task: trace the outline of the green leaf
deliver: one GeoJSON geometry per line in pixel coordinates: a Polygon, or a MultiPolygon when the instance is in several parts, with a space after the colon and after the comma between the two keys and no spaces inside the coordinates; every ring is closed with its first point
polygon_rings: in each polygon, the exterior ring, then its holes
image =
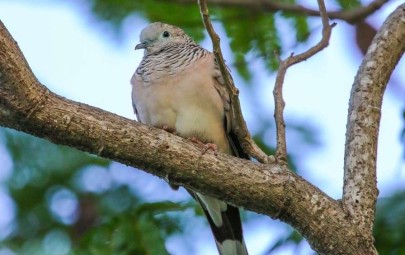
{"type": "Polygon", "coordinates": [[[291,21],[291,27],[292,31],[295,31],[295,37],[297,42],[305,42],[308,38],[310,34],[309,27],[307,19],[307,17],[303,15],[299,15],[293,14],[286,12],[282,12],[282,17],[283,17],[291,21]]]}
{"type": "Polygon", "coordinates": [[[252,77],[252,75],[247,62],[245,58],[245,55],[241,54],[235,54],[235,61],[233,65],[236,69],[241,77],[246,81],[250,81],[252,77]]]}
{"type": "Polygon", "coordinates": [[[357,8],[361,6],[361,2],[357,0],[337,0],[337,2],[342,8],[342,9],[346,10],[353,9],[357,8]]]}
{"type": "Polygon", "coordinates": [[[377,211],[374,226],[374,231],[375,243],[376,247],[380,254],[395,255],[401,255],[405,254],[405,231],[404,233],[405,225],[405,213],[404,215],[405,207],[405,191],[401,191],[396,193],[389,197],[384,198],[380,198],[377,203],[377,211]]]}
{"type": "Polygon", "coordinates": [[[202,23],[198,7],[196,4],[190,5],[167,1],[131,0],[92,0],[92,11],[96,16],[98,18],[102,20],[107,21],[118,31],[126,18],[134,14],[137,14],[144,17],[151,22],[155,22],[158,21],[178,26],[182,28],[192,37],[197,41],[201,41],[204,37],[204,27],[202,23]]]}
{"type": "Polygon", "coordinates": [[[148,203],[144,203],[139,206],[135,211],[135,215],[141,216],[147,214],[147,215],[156,214],[172,211],[183,211],[186,209],[190,208],[190,205],[186,204],[181,204],[168,201],[163,201],[165,202],[148,203]]]}

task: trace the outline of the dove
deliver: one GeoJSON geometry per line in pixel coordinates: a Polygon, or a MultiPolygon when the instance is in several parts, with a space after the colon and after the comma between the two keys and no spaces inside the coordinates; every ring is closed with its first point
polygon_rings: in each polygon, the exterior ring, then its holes
{"type": "MultiPolygon", "coordinates": [[[[167,24],[156,22],[150,24],[141,31],[140,43],[135,46],[136,50],[144,49],[144,55],[138,67],[131,78],[133,108],[138,120],[142,123],[167,130],[185,138],[194,138],[205,144],[213,144],[218,152],[249,159],[248,155],[243,150],[232,129],[232,111],[230,98],[225,87],[224,80],[214,54],[197,44],[180,28],[167,24]]],[[[244,241],[240,213],[238,208],[225,202],[192,190],[188,190],[195,200],[201,205],[212,231],[220,255],[247,255],[248,252],[244,241]]]]}

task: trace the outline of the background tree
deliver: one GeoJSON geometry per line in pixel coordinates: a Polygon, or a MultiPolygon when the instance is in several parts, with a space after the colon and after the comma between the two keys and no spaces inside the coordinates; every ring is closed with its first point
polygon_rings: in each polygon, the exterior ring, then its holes
{"type": "MultiPolygon", "coordinates": [[[[41,255],[44,248],[49,252],[56,245],[65,244],[67,252],[71,243],[79,251],[91,249],[96,255],[103,251],[110,255],[111,251],[117,252],[141,254],[152,248],[151,254],[165,253],[164,238],[180,231],[191,217],[187,212],[180,215],[161,212],[194,208],[186,201],[180,205],[168,203],[141,204],[146,199],[136,192],[133,184],[117,179],[115,167],[108,162],[65,149],[56,149],[51,145],[26,138],[7,131],[3,137],[12,158],[14,171],[7,183],[10,194],[18,208],[17,223],[5,236],[7,247],[18,252],[37,250],[41,255]],[[56,209],[63,203],[70,204],[71,210],[60,212],[56,209]],[[140,238],[140,229],[150,229],[154,231],[141,231],[152,235],[140,238]],[[112,240],[110,250],[105,249],[105,240],[112,240]],[[128,245],[127,239],[135,239],[141,242],[128,245]],[[153,240],[153,244],[160,243],[161,245],[149,245],[142,240],[153,240]],[[102,180],[94,180],[94,176],[103,176],[102,180]],[[44,161],[45,155],[49,156],[50,162],[44,161]],[[93,231],[88,231],[95,226],[102,226],[93,231]],[[93,165],[108,167],[104,170],[93,165]]],[[[231,67],[235,68],[248,85],[258,81],[252,67],[257,59],[261,59],[268,70],[272,70],[278,65],[272,50],[277,49],[288,56],[296,42],[291,41],[288,47],[281,43],[283,33],[279,30],[287,25],[296,35],[296,41],[301,42],[320,32],[319,22],[311,27],[306,16],[297,16],[296,13],[312,14],[308,11],[274,12],[271,6],[232,6],[232,1],[218,1],[218,7],[211,10],[219,25],[220,21],[231,40],[232,57],[231,67]],[[281,22],[284,26],[276,26],[281,22]]],[[[176,4],[160,1],[152,4],[147,1],[125,2],[118,4],[114,1],[94,1],[91,6],[98,19],[107,20],[118,31],[134,12],[152,20],[159,20],[183,27],[196,39],[202,39],[204,35],[198,8],[186,1],[176,4]],[[180,15],[171,15],[175,12],[180,15]]],[[[254,116],[253,135],[261,146],[271,152],[273,143],[268,138],[269,134],[274,136],[273,125],[264,107],[253,98],[245,100],[255,106],[249,115],[254,116]]],[[[313,124],[287,119],[287,126],[291,128],[290,134],[299,134],[289,142],[291,155],[302,155],[304,142],[312,146],[319,144],[320,140],[313,124]]],[[[380,224],[385,227],[391,226],[398,231],[389,230],[393,238],[387,238],[387,233],[377,231],[393,243],[378,242],[383,239],[376,236],[377,244],[385,244],[388,248],[379,248],[389,254],[399,254],[401,247],[401,229],[398,224],[380,224]],[[393,250],[395,243],[398,248],[393,250]]],[[[302,239],[292,232],[280,238],[278,242],[269,245],[271,250],[289,242],[299,243],[302,239]]],[[[263,90],[263,86],[249,86],[242,90],[242,95],[256,95],[263,90]]],[[[388,200],[380,211],[401,212],[392,209],[396,204],[388,200]]],[[[360,10],[360,2],[351,6],[340,5],[340,8],[360,10]]],[[[364,38],[360,28],[360,23],[356,23],[358,38],[364,38]]],[[[249,214],[248,218],[252,221],[258,220],[256,215],[249,214]]],[[[351,23],[355,22],[348,18],[340,18],[351,23]]],[[[393,201],[399,200],[400,194],[393,197],[393,201]]],[[[300,157],[295,157],[295,162],[301,163],[300,157]]],[[[243,82],[236,77],[238,86],[243,82]]],[[[358,19],[364,24],[364,16],[358,19]]],[[[388,217],[387,212],[381,216],[388,217]]],[[[378,217],[376,227],[380,221],[378,217]]]]}

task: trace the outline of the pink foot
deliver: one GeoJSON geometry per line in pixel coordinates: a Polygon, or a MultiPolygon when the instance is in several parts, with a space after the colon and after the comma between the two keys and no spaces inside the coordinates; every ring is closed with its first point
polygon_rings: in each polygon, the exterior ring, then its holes
{"type": "Polygon", "coordinates": [[[177,133],[175,129],[173,128],[169,128],[166,124],[162,126],[162,129],[170,133],[177,135],[177,133]]]}
{"type": "Polygon", "coordinates": [[[217,156],[218,148],[217,150],[217,145],[213,143],[204,143],[199,140],[196,137],[192,136],[194,137],[190,137],[189,140],[198,145],[203,147],[202,154],[203,155],[208,151],[210,150],[213,151],[214,155],[217,156]]]}
{"type": "Polygon", "coordinates": [[[208,143],[204,145],[204,150],[202,152],[203,156],[208,150],[212,150],[212,151],[216,157],[218,154],[217,155],[218,150],[217,145],[213,143],[208,143]]]}

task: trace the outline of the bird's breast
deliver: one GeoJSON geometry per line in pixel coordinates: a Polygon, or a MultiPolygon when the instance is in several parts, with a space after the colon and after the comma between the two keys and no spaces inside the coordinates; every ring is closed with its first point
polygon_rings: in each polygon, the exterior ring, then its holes
{"type": "Polygon", "coordinates": [[[168,73],[164,74],[160,74],[159,78],[153,77],[144,77],[138,76],[133,84],[133,99],[137,108],[138,114],[141,122],[158,127],[165,126],[170,129],[174,129],[180,136],[188,138],[193,136],[204,142],[216,143],[220,151],[228,152],[229,148],[223,123],[224,117],[224,108],[223,103],[218,93],[213,85],[213,79],[211,73],[202,68],[199,70],[192,70],[179,72],[174,75],[168,73]]]}

